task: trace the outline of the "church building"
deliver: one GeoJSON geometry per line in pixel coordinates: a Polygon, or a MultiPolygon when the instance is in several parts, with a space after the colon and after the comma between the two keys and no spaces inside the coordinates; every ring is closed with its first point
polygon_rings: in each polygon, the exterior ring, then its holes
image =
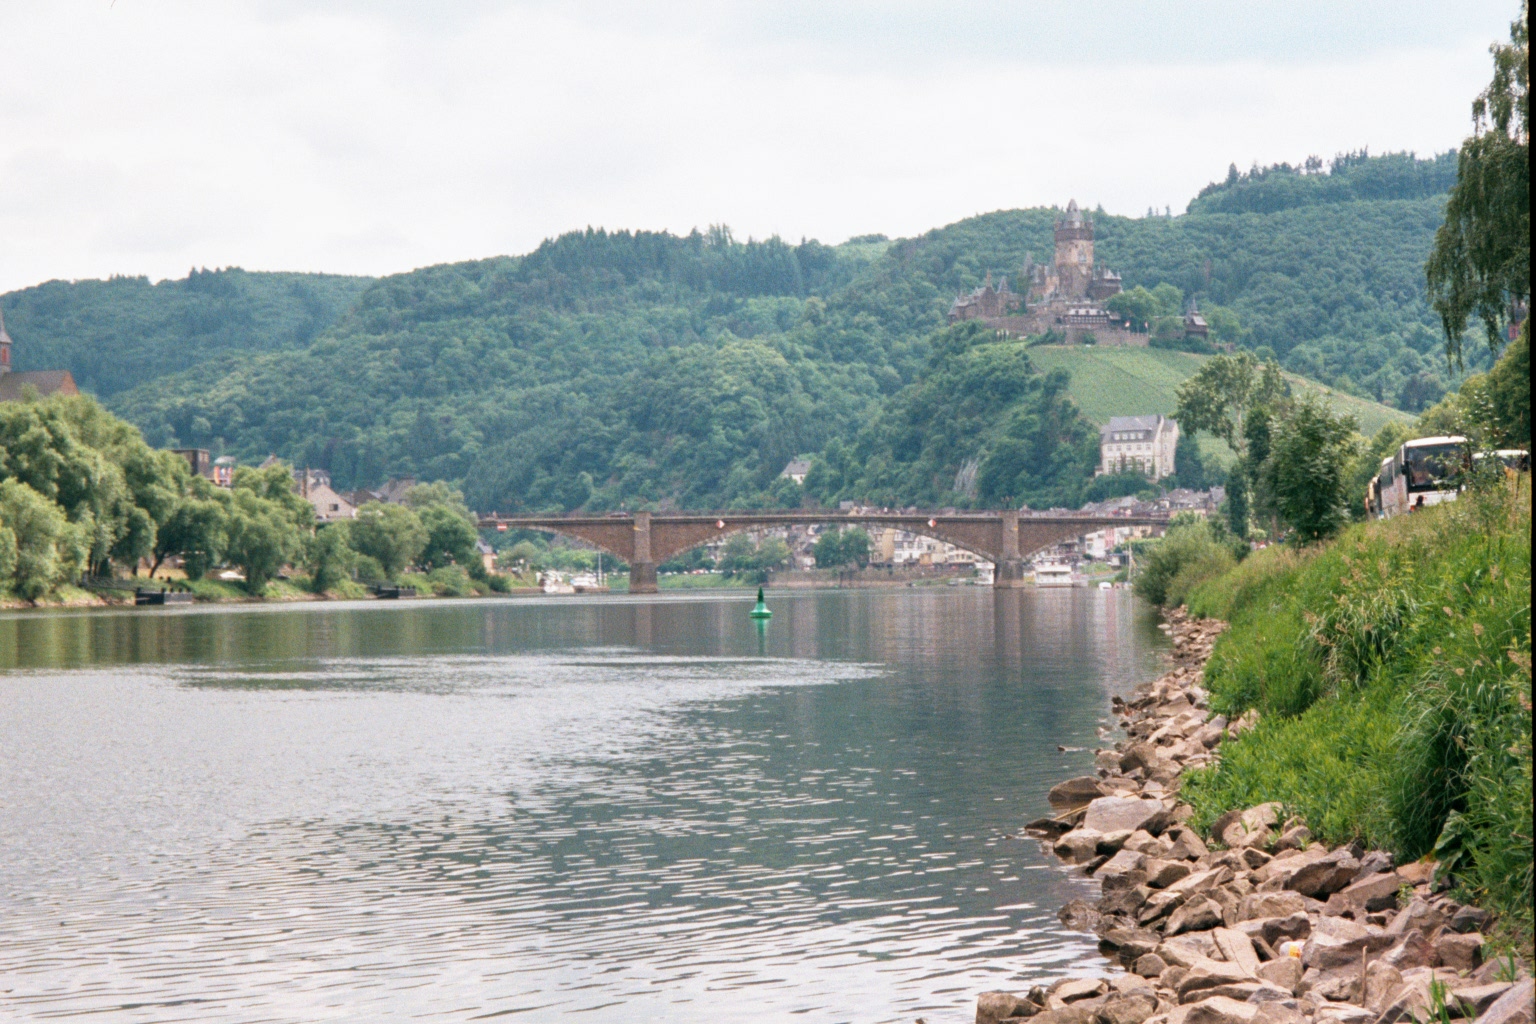
{"type": "Polygon", "coordinates": [[[69,370],[20,372],[12,369],[12,340],[6,330],[2,312],[0,312],[0,401],[18,401],[27,396],[29,387],[39,398],[46,398],[56,394],[75,395],[80,393],[69,370]]]}

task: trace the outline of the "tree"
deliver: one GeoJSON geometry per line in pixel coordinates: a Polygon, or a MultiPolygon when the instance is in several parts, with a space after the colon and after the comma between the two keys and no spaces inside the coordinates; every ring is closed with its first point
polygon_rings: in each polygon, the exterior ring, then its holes
{"type": "Polygon", "coordinates": [[[1138,286],[1127,291],[1123,291],[1109,298],[1105,304],[1107,309],[1128,322],[1132,329],[1146,332],[1152,320],[1160,314],[1160,306],[1157,298],[1144,287],[1138,286]]]}
{"type": "Polygon", "coordinates": [[[311,578],[311,589],[316,593],[324,593],[335,588],[341,581],[348,578],[356,564],[357,554],[350,545],[350,522],[345,519],[321,526],[305,543],[305,563],[311,578]]]}
{"type": "Polygon", "coordinates": [[[32,601],[76,578],[86,566],[89,553],[85,529],[68,521],[61,508],[27,484],[15,479],[0,480],[0,582],[19,597],[32,601]]]}
{"type": "Polygon", "coordinates": [[[171,514],[158,530],[152,552],[152,577],[167,557],[180,556],[188,579],[198,579],[222,559],[227,537],[228,519],[225,502],[212,497],[213,486],[200,479],[194,482],[192,491],[176,505],[171,514]]]}
{"type": "Polygon", "coordinates": [[[1240,539],[1248,539],[1250,511],[1248,473],[1245,466],[1240,462],[1229,469],[1225,487],[1225,502],[1227,521],[1230,531],[1240,539]]]}
{"type": "Polygon", "coordinates": [[[1512,304],[1530,299],[1530,268],[1528,42],[1529,2],[1524,0],[1519,17],[1511,26],[1510,43],[1493,45],[1494,71],[1490,86],[1473,102],[1473,134],[1461,144],[1456,176],[1425,272],[1430,298],[1442,320],[1447,357],[1460,366],[1462,361],[1461,337],[1474,314],[1484,324],[1490,349],[1498,350],[1502,325],[1507,322],[1512,304]]]}
{"type": "Polygon", "coordinates": [[[1529,320],[1522,325],[1519,335],[1487,375],[1487,397],[1494,431],[1507,446],[1529,448],[1531,440],[1531,378],[1529,358],[1529,320]]]}
{"type": "Polygon", "coordinates": [[[1289,394],[1289,387],[1275,362],[1269,361],[1261,364],[1248,352],[1233,355],[1218,354],[1210,359],[1177,389],[1178,404],[1174,416],[1183,431],[1205,430],[1222,439],[1241,456],[1246,453],[1245,423],[1250,412],[1289,394]]]}
{"type": "Polygon", "coordinates": [[[428,569],[441,568],[451,564],[458,564],[469,570],[472,575],[483,575],[483,567],[476,548],[478,534],[472,522],[446,505],[433,503],[420,508],[417,513],[422,526],[426,532],[426,542],[417,560],[428,569]]]}
{"type": "Polygon", "coordinates": [[[292,520],[292,509],[282,502],[263,497],[251,489],[231,489],[226,505],[225,558],[244,573],[247,591],[260,596],[269,581],[277,576],[283,567],[300,554],[305,537],[292,520]]]}
{"type": "Polygon", "coordinates": [[[784,565],[789,561],[791,553],[786,543],[779,538],[768,538],[757,544],[747,534],[736,534],[729,538],[716,567],[726,575],[749,579],[760,583],[766,580],[768,572],[784,565]]]}
{"type": "Polygon", "coordinates": [[[393,579],[406,567],[414,563],[426,546],[429,534],[414,511],[401,505],[370,502],[361,508],[351,526],[351,545],[356,551],[377,561],[387,579],[393,579]]]}
{"type": "Polygon", "coordinates": [[[1330,537],[1349,520],[1350,469],[1358,457],[1357,424],[1352,416],[1333,416],[1319,399],[1308,395],[1293,406],[1288,415],[1273,425],[1270,450],[1261,471],[1279,518],[1295,531],[1296,540],[1309,543],[1330,537]]]}
{"type": "Polygon", "coordinates": [[[1177,486],[1197,490],[1204,490],[1209,484],[1206,470],[1195,434],[1192,430],[1180,432],[1175,448],[1175,474],[1177,486]]]}
{"type": "Polygon", "coordinates": [[[868,564],[871,546],[870,536],[862,529],[856,527],[846,530],[830,529],[820,535],[812,549],[818,568],[841,568],[845,566],[855,566],[862,567],[868,564]]]}

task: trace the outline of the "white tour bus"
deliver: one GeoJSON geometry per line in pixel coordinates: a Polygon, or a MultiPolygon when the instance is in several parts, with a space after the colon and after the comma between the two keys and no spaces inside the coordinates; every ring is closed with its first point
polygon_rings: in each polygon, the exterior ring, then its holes
{"type": "Polygon", "coordinates": [[[1467,450],[1466,438],[1458,436],[1441,436],[1416,439],[1404,443],[1393,456],[1383,460],[1381,470],[1368,487],[1367,497],[1374,515],[1390,517],[1455,499],[1467,450]]]}

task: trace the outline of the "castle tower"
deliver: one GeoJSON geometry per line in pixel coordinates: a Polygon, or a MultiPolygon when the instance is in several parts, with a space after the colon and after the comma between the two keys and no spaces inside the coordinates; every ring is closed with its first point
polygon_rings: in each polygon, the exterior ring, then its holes
{"type": "Polygon", "coordinates": [[[1065,214],[1057,220],[1055,231],[1055,269],[1058,282],[1058,295],[1069,300],[1087,298],[1093,275],[1094,250],[1094,235],[1092,222],[1084,217],[1074,199],[1070,201],[1065,214]]]}

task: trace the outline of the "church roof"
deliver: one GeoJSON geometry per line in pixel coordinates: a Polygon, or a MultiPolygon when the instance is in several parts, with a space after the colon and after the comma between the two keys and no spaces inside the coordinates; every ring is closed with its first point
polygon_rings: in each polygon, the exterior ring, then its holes
{"type": "Polygon", "coordinates": [[[0,401],[22,401],[25,388],[30,385],[41,399],[57,394],[74,395],[80,393],[69,370],[37,371],[11,372],[0,374],[0,401]]]}

